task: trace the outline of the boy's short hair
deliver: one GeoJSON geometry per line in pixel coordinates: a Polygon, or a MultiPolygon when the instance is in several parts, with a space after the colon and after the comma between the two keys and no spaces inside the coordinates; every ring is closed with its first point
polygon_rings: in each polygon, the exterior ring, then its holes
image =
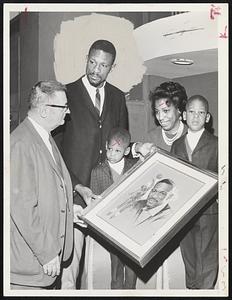
{"type": "Polygon", "coordinates": [[[109,143],[113,140],[115,140],[118,144],[122,144],[126,147],[128,147],[131,141],[131,136],[129,132],[125,129],[120,127],[112,128],[108,136],[107,141],[109,143]]]}
{"type": "Polygon", "coordinates": [[[208,101],[204,96],[200,95],[194,95],[190,97],[187,101],[186,106],[186,110],[189,107],[190,103],[194,101],[194,100],[198,100],[202,102],[204,105],[207,113],[209,110],[209,106],[208,101]]]}

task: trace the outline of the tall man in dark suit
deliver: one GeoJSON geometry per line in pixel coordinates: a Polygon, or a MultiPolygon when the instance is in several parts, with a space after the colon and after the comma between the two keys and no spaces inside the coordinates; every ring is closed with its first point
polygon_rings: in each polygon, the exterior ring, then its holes
{"type": "Polygon", "coordinates": [[[27,118],[12,132],[10,140],[11,144],[11,157],[10,216],[10,277],[11,289],[52,289],[56,287],[60,273],[62,262],[68,259],[72,253],[73,243],[73,206],[72,183],[67,169],[56,145],[50,134],[52,130],[63,123],[65,115],[69,112],[65,91],[66,87],[58,82],[47,81],[41,81],[32,88],[30,95],[30,108],[27,118]]]}
{"type": "MultiPolygon", "coordinates": [[[[128,128],[128,114],[126,106],[124,93],[120,90],[106,81],[108,74],[113,68],[116,55],[116,51],[114,46],[111,42],[104,40],[98,40],[93,43],[89,50],[87,58],[86,74],[76,81],[67,85],[67,93],[68,103],[70,110],[70,120],[67,120],[61,139],[60,149],[71,176],[74,191],[76,194],[73,202],[79,205],[79,209],[85,207],[91,197],[95,197],[89,188],[91,171],[97,164],[103,162],[106,157],[106,148],[105,150],[106,139],[110,130],[114,127],[119,127],[128,128]]],[[[74,230],[74,250],[72,262],[64,271],[62,277],[62,288],[67,289],[76,289],[76,281],[79,271],[79,265],[84,238],[81,228],[78,226],[74,230]]]]}

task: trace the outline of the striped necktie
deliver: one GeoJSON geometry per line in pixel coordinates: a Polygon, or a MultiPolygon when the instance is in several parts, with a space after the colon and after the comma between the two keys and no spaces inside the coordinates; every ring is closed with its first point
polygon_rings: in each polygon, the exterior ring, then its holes
{"type": "Polygon", "coordinates": [[[95,108],[98,114],[99,115],[100,115],[100,111],[101,99],[98,87],[96,90],[95,103],[95,108]]]}

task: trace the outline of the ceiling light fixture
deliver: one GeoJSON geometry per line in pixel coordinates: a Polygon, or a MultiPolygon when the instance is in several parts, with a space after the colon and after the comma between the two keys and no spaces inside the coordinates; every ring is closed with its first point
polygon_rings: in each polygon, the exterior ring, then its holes
{"type": "Polygon", "coordinates": [[[173,64],[180,65],[191,65],[195,62],[193,60],[181,58],[173,58],[175,59],[171,59],[171,61],[173,64]]]}

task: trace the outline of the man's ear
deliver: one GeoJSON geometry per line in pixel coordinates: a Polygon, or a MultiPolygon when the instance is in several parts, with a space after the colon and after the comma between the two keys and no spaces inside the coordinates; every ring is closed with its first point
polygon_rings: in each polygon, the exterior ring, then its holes
{"type": "Polygon", "coordinates": [[[44,106],[46,105],[41,105],[39,108],[39,113],[42,118],[46,118],[48,114],[48,107],[44,106]]]}
{"type": "Polygon", "coordinates": [[[183,120],[186,121],[186,111],[183,111],[183,120]]]}
{"type": "Polygon", "coordinates": [[[209,122],[211,117],[210,113],[207,113],[206,117],[206,121],[204,122],[208,123],[209,122]]]}
{"type": "Polygon", "coordinates": [[[116,66],[116,64],[113,64],[111,67],[110,71],[111,73],[116,66]]]}
{"type": "Polygon", "coordinates": [[[124,155],[128,155],[130,152],[130,147],[127,147],[124,153],[124,155]]]}

